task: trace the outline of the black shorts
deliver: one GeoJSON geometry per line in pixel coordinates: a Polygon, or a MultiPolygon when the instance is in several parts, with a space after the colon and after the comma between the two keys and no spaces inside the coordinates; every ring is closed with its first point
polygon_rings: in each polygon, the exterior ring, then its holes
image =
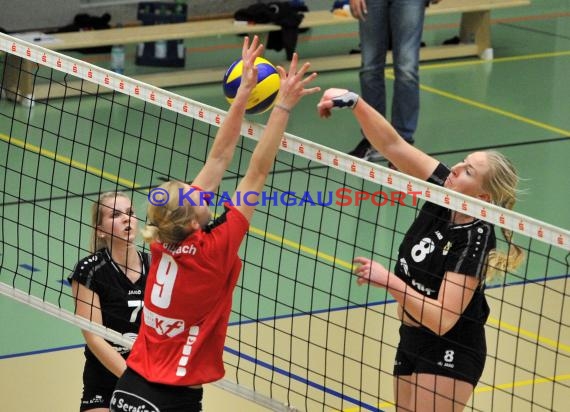
{"type": "Polygon", "coordinates": [[[393,372],[395,376],[406,376],[415,373],[423,373],[449,377],[459,380],[469,382],[475,387],[482,374],[486,359],[486,345],[484,325],[469,323],[453,330],[444,336],[439,336],[424,328],[407,326],[402,324],[399,331],[400,339],[396,354],[393,372]]]}
{"type": "Polygon", "coordinates": [[[202,410],[202,405],[203,389],[196,389],[183,386],[177,386],[158,384],[149,382],[141,376],[131,369],[128,368],[118,381],[110,403],[110,412],[138,411],[151,412],[198,412],[202,410]]]}
{"type": "Polygon", "coordinates": [[[110,401],[118,378],[102,365],[99,361],[92,357],[86,355],[86,360],[83,372],[83,392],[79,412],[87,411],[98,408],[109,408],[110,401]]]}

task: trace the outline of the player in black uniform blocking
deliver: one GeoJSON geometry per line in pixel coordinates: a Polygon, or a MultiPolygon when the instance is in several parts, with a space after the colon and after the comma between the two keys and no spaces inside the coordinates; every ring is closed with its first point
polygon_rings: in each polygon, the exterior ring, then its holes
{"type": "MultiPolygon", "coordinates": [[[[524,259],[523,251],[511,242],[512,232],[502,230],[509,245],[508,253],[497,250],[494,226],[487,222],[426,202],[402,241],[393,273],[370,258],[360,257],[355,258],[357,281],[360,285],[368,284],[385,288],[398,301],[398,314],[402,322],[399,330],[400,340],[397,350],[394,369],[394,394],[398,411],[459,411],[463,410],[483,372],[486,355],[485,323],[489,314],[489,308],[484,294],[485,280],[495,274],[514,270],[524,259]]],[[[332,108],[351,108],[365,135],[374,147],[402,172],[464,194],[510,209],[515,205],[518,177],[513,165],[500,153],[493,151],[474,152],[450,169],[403,140],[387,120],[356,94],[345,89],[327,89],[317,107],[320,117],[330,117],[332,108]]]]}
{"type": "MultiPolygon", "coordinates": [[[[149,265],[148,253],[138,252],[134,243],[137,232],[137,220],[130,200],[125,194],[118,192],[107,192],[100,195],[98,201],[93,204],[91,225],[93,230],[90,248],[92,254],[79,261],[69,279],[76,304],[76,314],[134,339],[137,335],[140,323],[146,277],[149,265]]],[[[112,343],[89,331],[82,331],[86,342],[83,378],[83,393],[79,411],[103,412],[109,410],[109,405],[116,382],[126,368],[126,359],[129,353],[128,349],[112,343]]]]}

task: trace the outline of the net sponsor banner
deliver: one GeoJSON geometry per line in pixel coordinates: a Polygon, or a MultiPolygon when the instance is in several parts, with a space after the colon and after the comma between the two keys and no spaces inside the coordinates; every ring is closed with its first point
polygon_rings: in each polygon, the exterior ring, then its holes
{"type": "MultiPolygon", "coordinates": [[[[362,160],[291,134],[285,133],[281,142],[281,150],[290,153],[398,191],[409,192],[420,192],[419,198],[477,218],[481,218],[493,224],[558,247],[570,251],[570,231],[555,226],[459,193],[448,191],[438,186],[409,176],[394,170],[362,160]]],[[[175,94],[156,87],[44,48],[40,46],[0,33],[0,50],[97,84],[106,88],[117,91],[216,126],[221,124],[227,112],[175,94]]],[[[258,141],[265,127],[261,124],[245,120],[242,125],[241,135],[258,141]]]]}

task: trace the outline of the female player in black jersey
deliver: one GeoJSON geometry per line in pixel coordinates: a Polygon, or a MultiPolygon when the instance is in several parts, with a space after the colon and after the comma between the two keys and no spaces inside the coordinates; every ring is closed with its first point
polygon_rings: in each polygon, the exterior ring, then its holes
{"type": "MultiPolygon", "coordinates": [[[[509,244],[508,254],[497,250],[493,224],[426,202],[400,245],[397,261],[393,273],[376,261],[363,257],[356,257],[358,283],[385,287],[398,303],[398,314],[402,321],[394,369],[394,391],[398,411],[461,411],[470,397],[483,371],[486,354],[484,325],[490,312],[484,294],[485,278],[497,271],[514,270],[523,260],[523,252],[511,242],[512,232],[502,231],[509,244]]],[[[402,172],[478,199],[511,209],[515,202],[518,177],[511,163],[497,151],[472,152],[461,162],[449,169],[435,159],[404,141],[386,119],[356,94],[344,89],[327,89],[317,107],[321,117],[330,117],[332,108],[351,108],[365,135],[372,145],[402,172]]]]}
{"type": "MultiPolygon", "coordinates": [[[[138,252],[134,243],[137,231],[137,221],[130,199],[122,193],[108,192],[102,194],[92,208],[92,222],[93,232],[91,242],[92,254],[79,261],[69,279],[72,285],[72,289],[76,304],[76,314],[135,339],[139,329],[146,277],[149,265],[149,259],[146,253],[138,252]]],[[[82,331],[86,342],[85,353],[86,360],[83,375],[83,393],[79,411],[104,412],[109,410],[109,403],[118,378],[126,368],[126,359],[129,353],[128,349],[115,345],[88,331],[82,331]]]]}

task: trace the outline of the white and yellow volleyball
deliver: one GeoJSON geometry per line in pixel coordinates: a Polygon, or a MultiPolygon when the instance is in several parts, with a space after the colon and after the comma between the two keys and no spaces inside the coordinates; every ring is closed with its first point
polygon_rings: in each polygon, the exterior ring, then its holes
{"type": "MultiPolygon", "coordinates": [[[[267,60],[261,57],[257,57],[254,63],[258,70],[258,83],[251,93],[247,103],[246,114],[257,114],[262,113],[270,109],[274,104],[280,88],[280,77],[274,65],[267,60]]],[[[223,84],[223,89],[225,97],[230,104],[233,102],[240,84],[243,70],[243,63],[241,58],[232,63],[224,75],[223,84]]]]}

